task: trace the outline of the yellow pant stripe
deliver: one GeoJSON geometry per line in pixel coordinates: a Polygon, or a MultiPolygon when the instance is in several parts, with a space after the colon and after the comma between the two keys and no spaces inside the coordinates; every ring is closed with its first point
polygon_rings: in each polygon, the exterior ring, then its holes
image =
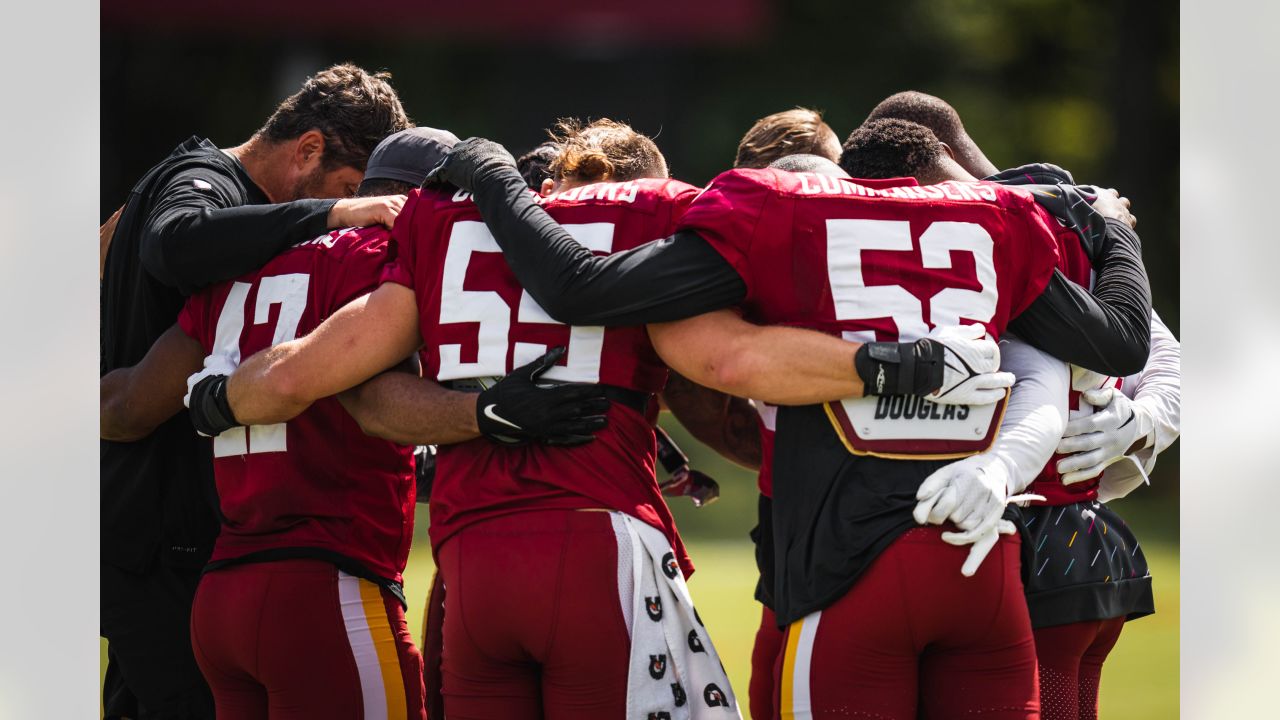
{"type": "Polygon", "coordinates": [[[387,719],[398,720],[407,717],[406,692],[397,649],[395,635],[390,625],[380,588],[376,584],[362,579],[360,583],[360,592],[367,622],[379,662],[386,699],[387,719]]]}

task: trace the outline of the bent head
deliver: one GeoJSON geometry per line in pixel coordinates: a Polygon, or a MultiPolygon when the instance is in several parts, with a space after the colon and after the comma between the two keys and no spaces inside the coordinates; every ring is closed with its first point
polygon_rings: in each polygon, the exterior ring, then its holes
{"type": "Polygon", "coordinates": [[[585,125],[574,119],[560,120],[551,132],[552,139],[560,149],[549,166],[551,177],[543,181],[541,190],[543,195],[597,182],[621,182],[643,178],[669,178],[669,172],[665,159],[653,141],[624,123],[606,119],[600,119],[585,125]]]}
{"type": "Polygon", "coordinates": [[[770,163],[767,167],[792,172],[808,172],[843,178],[849,178],[849,174],[828,158],[811,154],[796,154],[782,157],[770,163]]]}
{"type": "Polygon", "coordinates": [[[734,168],[764,168],[777,159],[790,155],[803,154],[815,155],[837,161],[840,155],[840,145],[837,135],[823,120],[819,111],[803,108],[796,108],[791,110],[775,113],[760,119],[749,129],[740,142],[734,164],[734,168]]]}
{"type": "Polygon", "coordinates": [[[880,103],[872,110],[864,124],[881,119],[894,119],[910,121],[922,125],[932,131],[937,138],[949,147],[954,158],[966,171],[978,178],[987,177],[996,173],[997,169],[967,133],[957,112],[950,104],[938,97],[915,91],[903,91],[890,96],[880,103]]]}
{"type": "Polygon", "coordinates": [[[917,123],[893,119],[882,119],[867,122],[852,133],[844,145],[839,166],[854,178],[879,179],[898,177],[913,177],[922,184],[933,184],[949,180],[970,181],[976,179],[952,158],[950,149],[927,128],[917,123]]]}
{"type": "Polygon", "coordinates": [[[549,167],[559,153],[559,147],[555,141],[548,140],[518,158],[516,167],[530,189],[539,190],[545,180],[553,178],[549,167]]]}
{"type": "Polygon", "coordinates": [[[386,138],[375,148],[370,156],[363,178],[355,194],[359,197],[405,194],[422,185],[428,173],[445,158],[451,148],[460,141],[452,132],[424,127],[416,127],[400,131],[386,138]]]}
{"type": "Polygon", "coordinates": [[[272,170],[275,200],[286,201],[304,198],[346,197],[352,195],[362,179],[370,153],[385,137],[411,126],[397,95],[389,83],[390,73],[370,73],[350,63],[333,66],[308,78],[298,92],[283,101],[255,135],[255,139],[265,143],[280,165],[272,170]]]}

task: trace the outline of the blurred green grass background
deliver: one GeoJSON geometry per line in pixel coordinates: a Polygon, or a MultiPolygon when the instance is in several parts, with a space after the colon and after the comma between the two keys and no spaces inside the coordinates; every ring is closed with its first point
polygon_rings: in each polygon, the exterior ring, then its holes
{"type": "MultiPolygon", "coordinates": [[[[692,439],[667,415],[662,423],[692,458],[694,465],[721,481],[721,500],[698,510],[682,499],[671,503],[697,568],[689,586],[747,716],[746,697],[750,667],[750,654],[761,611],[752,597],[757,576],[752,546],[745,533],[755,524],[755,476],[715,456],[692,439]]],[[[1169,527],[1176,528],[1176,506],[1144,502],[1141,491],[1113,506],[1127,518],[1148,557],[1155,584],[1156,614],[1128,624],[1104,668],[1101,690],[1101,720],[1167,720],[1178,717],[1179,647],[1179,564],[1176,534],[1170,534],[1169,527]]],[[[434,570],[427,533],[427,507],[419,504],[413,549],[405,575],[405,590],[409,602],[408,623],[416,639],[421,642],[422,617],[434,570]]],[[[106,643],[101,640],[101,668],[105,673],[106,643]]]]}

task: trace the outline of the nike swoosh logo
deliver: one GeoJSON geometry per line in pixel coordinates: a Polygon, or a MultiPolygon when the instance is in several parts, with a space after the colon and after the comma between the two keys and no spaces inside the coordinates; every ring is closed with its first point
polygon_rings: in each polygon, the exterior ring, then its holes
{"type": "Polygon", "coordinates": [[[493,410],[496,406],[496,404],[491,404],[483,409],[484,415],[490,419],[498,422],[521,431],[523,428],[497,415],[493,410]]]}

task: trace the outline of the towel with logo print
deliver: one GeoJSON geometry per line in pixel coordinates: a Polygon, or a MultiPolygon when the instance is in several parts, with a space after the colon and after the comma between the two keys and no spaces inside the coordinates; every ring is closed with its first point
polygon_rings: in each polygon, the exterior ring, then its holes
{"type": "Polygon", "coordinates": [[[613,512],[611,516],[618,541],[618,586],[625,619],[630,630],[631,648],[627,694],[627,720],[723,720],[741,717],[737,701],[712,641],[696,610],[670,545],[662,533],[650,526],[623,513],[613,512]]]}

